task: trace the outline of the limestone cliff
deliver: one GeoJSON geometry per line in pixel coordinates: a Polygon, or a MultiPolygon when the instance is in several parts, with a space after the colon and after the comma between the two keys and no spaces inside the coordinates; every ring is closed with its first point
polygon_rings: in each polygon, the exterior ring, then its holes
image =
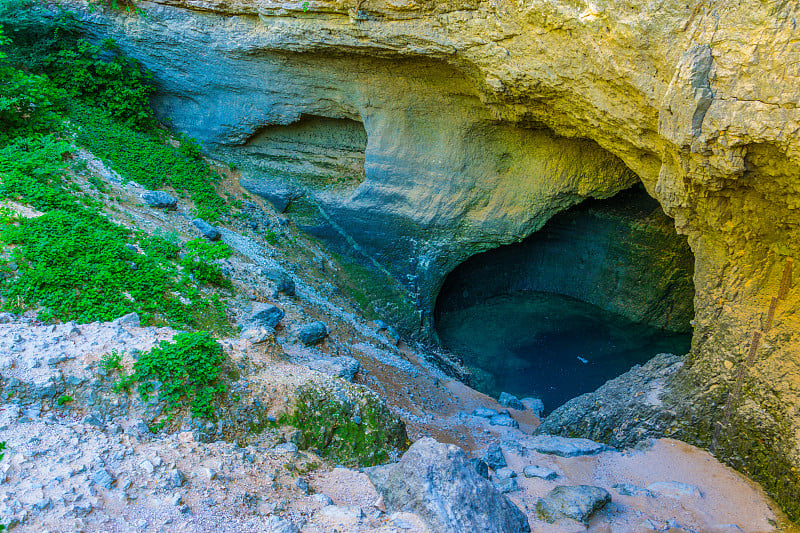
{"type": "Polygon", "coordinates": [[[800,256],[800,109],[800,50],[797,25],[800,7],[794,2],[566,0],[444,0],[438,3],[410,0],[323,1],[165,0],[140,3],[147,16],[88,10],[76,4],[98,35],[111,36],[155,72],[160,91],[155,107],[178,128],[202,140],[209,152],[238,162],[244,176],[262,186],[303,189],[312,207],[308,226],[327,226],[377,267],[386,269],[415,293],[423,330],[442,280],[456,265],[475,253],[526,237],[556,213],[588,197],[606,198],[640,180],[688,239],[695,256],[695,334],[689,362],[666,383],[664,397],[682,397],[675,431],[696,443],[709,445],[756,330],[766,330],[717,442],[717,453],[763,483],[795,519],[800,518],[800,289],[790,283],[780,287],[787,261],[800,256]]]}

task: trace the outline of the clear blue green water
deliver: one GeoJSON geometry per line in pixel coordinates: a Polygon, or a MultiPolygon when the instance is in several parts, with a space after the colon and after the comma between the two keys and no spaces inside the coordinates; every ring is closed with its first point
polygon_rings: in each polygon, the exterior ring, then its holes
{"type": "Polygon", "coordinates": [[[576,396],[594,390],[607,381],[648,360],[659,353],[687,354],[692,335],[674,333],[634,322],[579,300],[552,293],[528,292],[520,294],[494,297],[467,308],[442,312],[438,317],[437,330],[444,345],[450,350],[460,355],[473,374],[472,386],[495,397],[503,390],[521,397],[531,396],[542,398],[547,413],[576,396]]]}

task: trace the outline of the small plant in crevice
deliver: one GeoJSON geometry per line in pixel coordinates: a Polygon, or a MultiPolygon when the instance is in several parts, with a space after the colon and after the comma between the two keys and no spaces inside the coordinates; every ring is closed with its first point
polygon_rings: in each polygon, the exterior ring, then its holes
{"type": "Polygon", "coordinates": [[[65,394],[65,395],[60,396],[57,400],[57,404],[58,406],[62,406],[75,400],[70,396],[65,394]]]}
{"type": "Polygon", "coordinates": [[[162,341],[150,351],[142,352],[134,364],[133,373],[122,378],[114,387],[115,392],[128,391],[134,384],[138,384],[137,390],[143,401],[149,400],[152,394],[157,394],[158,402],[164,402],[167,418],[160,420],[161,427],[171,419],[171,411],[183,407],[189,408],[195,417],[212,418],[214,411],[214,400],[225,391],[225,385],[221,378],[225,356],[222,348],[208,331],[200,331],[192,333],[181,333],[175,336],[172,341],[162,341]]]}
{"type": "Polygon", "coordinates": [[[102,356],[99,366],[102,370],[106,372],[110,372],[122,369],[121,358],[122,360],[122,353],[116,350],[112,350],[112,352],[102,356]]]}

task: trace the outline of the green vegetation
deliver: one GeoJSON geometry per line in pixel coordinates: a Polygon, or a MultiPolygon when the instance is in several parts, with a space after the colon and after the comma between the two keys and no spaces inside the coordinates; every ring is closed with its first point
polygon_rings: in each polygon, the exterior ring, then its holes
{"type": "MultiPolygon", "coordinates": [[[[204,297],[189,279],[187,273],[179,271],[176,264],[168,260],[169,246],[152,237],[142,239],[146,253],[139,253],[128,247],[135,240],[130,231],[107,220],[98,214],[88,211],[73,213],[56,209],[37,218],[27,219],[18,226],[8,226],[0,232],[0,242],[15,245],[10,258],[19,265],[20,275],[7,280],[0,289],[7,300],[5,307],[18,313],[30,305],[42,307],[38,317],[43,320],[54,318],[84,322],[111,320],[131,312],[138,312],[144,322],[151,322],[158,316],[165,322],[181,327],[193,327],[197,325],[194,315],[199,312],[220,313],[220,306],[204,297]]],[[[195,267],[204,272],[198,259],[195,267]]],[[[217,265],[209,265],[212,271],[217,265]]]]}
{"type": "Polygon", "coordinates": [[[210,261],[227,258],[231,256],[232,252],[228,246],[222,242],[210,242],[200,238],[196,238],[186,243],[186,253],[180,262],[186,270],[194,276],[197,280],[228,289],[232,288],[231,282],[223,274],[219,265],[210,263],[210,261]]]}
{"type": "Polygon", "coordinates": [[[185,137],[180,139],[180,145],[176,148],[164,141],[163,134],[158,130],[139,131],[127,124],[118,122],[94,108],[74,106],[70,115],[80,126],[76,140],[87,147],[94,154],[107,162],[126,179],[132,180],[150,189],[169,186],[179,191],[185,191],[194,203],[197,216],[211,221],[216,220],[225,208],[225,200],[217,194],[213,186],[221,179],[220,175],[212,171],[202,159],[199,147],[195,141],[185,137]]]}
{"type": "Polygon", "coordinates": [[[122,369],[121,361],[122,357],[122,353],[112,350],[111,354],[105,354],[101,359],[100,364],[100,368],[107,372],[109,372],[122,369]]]}
{"type": "Polygon", "coordinates": [[[385,462],[389,459],[388,451],[392,449],[404,450],[407,446],[407,437],[404,423],[391,413],[385,405],[374,395],[363,392],[359,394],[351,390],[357,397],[346,402],[333,392],[318,388],[310,387],[300,391],[295,410],[280,421],[289,424],[303,431],[301,447],[314,450],[326,457],[343,464],[373,465],[385,462]]]}
{"type": "MultiPolygon", "coordinates": [[[[18,313],[29,307],[41,307],[40,319],[89,321],[113,319],[129,312],[138,312],[144,323],[164,323],[183,328],[229,330],[220,301],[201,292],[200,282],[230,290],[230,283],[210,261],[231,255],[229,249],[190,242],[184,258],[178,261],[179,241],[132,231],[108,220],[99,202],[71,181],[69,171],[73,148],[70,137],[85,145],[124,177],[152,188],[168,185],[191,198],[199,215],[214,220],[226,205],[213,187],[218,177],[202,160],[197,142],[182,137],[179,147],[172,146],[154,119],[147,100],[152,90],[151,75],[135,61],[123,56],[112,40],[97,44],[81,39],[81,25],[67,12],[54,13],[32,2],[0,0],[0,197],[26,204],[45,214],[37,218],[19,217],[6,207],[0,215],[0,242],[8,252],[0,261],[0,289],[4,308],[18,313]],[[18,265],[17,273],[6,267],[11,260],[18,265]]],[[[108,194],[108,187],[98,178],[88,178],[95,191],[108,194]]]]}
{"type": "Polygon", "coordinates": [[[213,404],[215,397],[226,390],[220,375],[225,358],[221,347],[208,331],[177,334],[172,341],[162,341],[150,351],[142,353],[134,365],[133,374],[125,377],[113,388],[118,392],[122,390],[128,391],[134,383],[139,383],[137,390],[143,400],[148,400],[151,394],[157,391],[159,401],[165,402],[167,413],[177,407],[190,407],[193,415],[208,418],[213,415],[213,404]]]}
{"type": "Polygon", "coordinates": [[[74,401],[74,399],[70,396],[65,394],[65,395],[60,396],[57,401],[58,406],[62,406],[67,403],[74,401]]]}

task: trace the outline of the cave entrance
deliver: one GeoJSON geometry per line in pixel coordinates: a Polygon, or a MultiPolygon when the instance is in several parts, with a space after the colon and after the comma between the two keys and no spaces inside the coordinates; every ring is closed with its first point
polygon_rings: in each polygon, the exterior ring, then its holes
{"type": "Polygon", "coordinates": [[[471,372],[471,386],[496,398],[503,391],[522,397],[540,397],[548,413],[575,396],[594,390],[603,383],[662,352],[685,354],[690,348],[694,290],[692,275],[695,261],[685,238],[676,234],[673,223],[640,185],[606,200],[589,200],[553,217],[542,229],[519,243],[500,247],[471,257],[452,271],[438,294],[435,313],[436,330],[445,348],[459,355],[471,372]]]}

